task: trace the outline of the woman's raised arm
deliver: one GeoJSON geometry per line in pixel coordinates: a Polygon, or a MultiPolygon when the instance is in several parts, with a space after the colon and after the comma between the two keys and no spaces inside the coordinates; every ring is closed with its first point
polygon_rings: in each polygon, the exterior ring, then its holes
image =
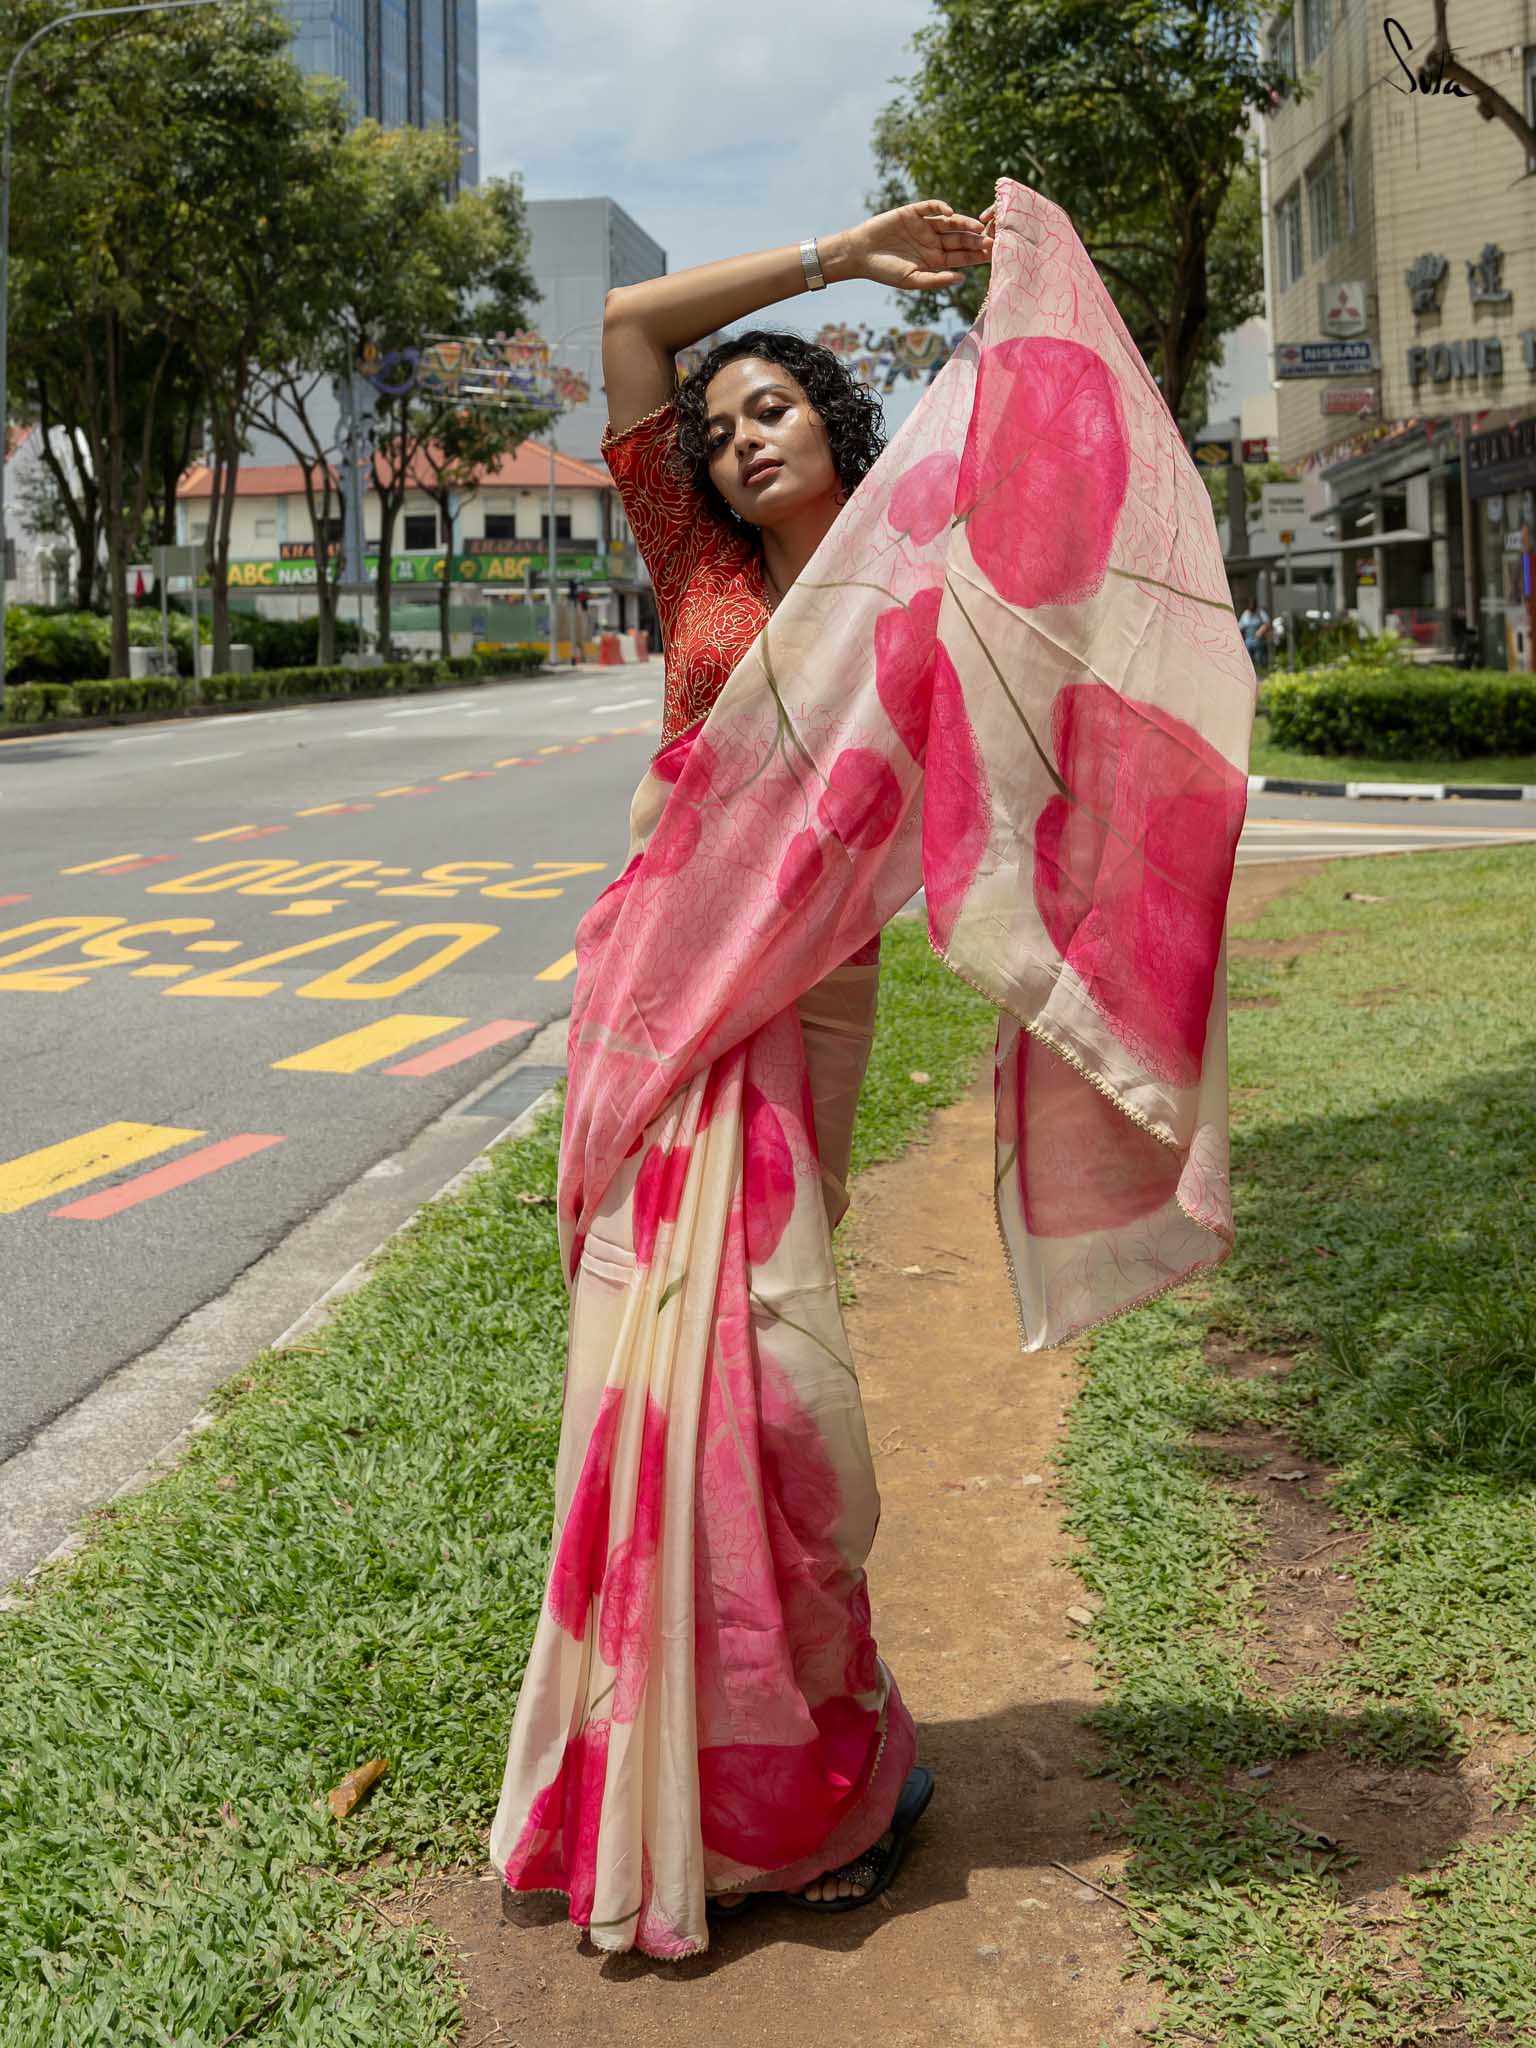
{"type": "MultiPolygon", "coordinates": [[[[616,435],[671,398],[676,385],[675,355],[715,330],[809,289],[802,268],[798,242],[710,263],[610,291],[605,300],[602,348],[610,427],[616,435]]],[[[944,201],[922,200],[876,215],[859,225],[816,238],[820,267],[828,284],[858,277],[914,292],[957,283],[964,269],[991,260],[991,231],[988,221],[957,214],[944,201]]]]}

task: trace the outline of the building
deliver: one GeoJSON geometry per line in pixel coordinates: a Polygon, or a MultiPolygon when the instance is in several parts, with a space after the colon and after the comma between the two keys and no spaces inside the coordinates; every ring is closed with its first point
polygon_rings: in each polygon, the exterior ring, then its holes
{"type": "MultiPolygon", "coordinates": [[[[394,533],[392,636],[405,645],[438,646],[438,590],[445,576],[453,588],[451,618],[456,653],[487,640],[509,644],[546,636],[549,449],[527,440],[482,476],[475,491],[450,494],[451,535],[441,509],[424,487],[409,490],[394,533]]],[[[300,466],[246,462],[239,470],[231,532],[230,601],[274,616],[306,616],[316,610],[313,530],[300,466]]],[[[649,591],[637,582],[637,556],[621,502],[607,470],[561,454],[555,456],[555,563],[560,594],[574,581],[589,592],[588,628],[655,627],[649,591]]],[[[178,539],[185,543],[206,538],[210,483],[206,467],[189,470],[178,491],[178,539]]],[[[363,501],[369,579],[375,574],[380,523],[378,496],[370,490],[363,501]]],[[[356,598],[342,599],[343,616],[356,617],[356,598]]],[[[364,599],[365,627],[373,628],[373,600],[364,599]]],[[[562,611],[561,632],[568,635],[571,619],[562,611]]],[[[339,502],[335,539],[340,542],[339,502]]]]}
{"type": "MultiPolygon", "coordinates": [[[[1268,32],[1271,50],[1307,92],[1283,99],[1263,124],[1267,307],[1275,345],[1278,459],[1303,465],[1309,511],[1329,537],[1308,566],[1325,566],[1335,605],[1375,628],[1395,620],[1428,650],[1448,654],[1460,623],[1470,621],[1486,666],[1532,668],[1531,545],[1536,518],[1536,240],[1531,236],[1532,188],[1519,139],[1420,69],[1430,41],[1429,8],[1415,8],[1408,27],[1354,0],[1299,0],[1268,32]]],[[[1536,120],[1536,22],[1526,0],[1456,0],[1451,22],[1463,63],[1536,120]]]]}
{"type": "Polygon", "coordinates": [[[462,142],[462,182],[478,183],[478,0],[284,0],[285,10],[294,24],[293,55],[304,72],[338,77],[348,89],[355,119],[372,118],[387,127],[457,124],[462,142]]]}
{"type": "Polygon", "coordinates": [[[555,361],[587,377],[592,393],[590,401],[563,414],[556,431],[558,447],[586,461],[600,461],[600,437],[608,414],[602,392],[600,341],[605,297],[609,289],[667,274],[667,254],[614,199],[603,197],[530,201],[525,208],[531,236],[531,269],[541,296],[534,319],[539,332],[555,349],[555,361]]]}

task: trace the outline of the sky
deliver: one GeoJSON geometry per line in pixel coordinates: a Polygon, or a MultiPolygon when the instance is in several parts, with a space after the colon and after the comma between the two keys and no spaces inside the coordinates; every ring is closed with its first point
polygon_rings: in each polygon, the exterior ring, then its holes
{"type": "MultiPolygon", "coordinates": [[[[835,0],[535,0],[479,0],[480,162],[482,175],[520,174],[528,200],[609,195],[665,248],[669,271],[830,232],[865,219],[876,177],[870,141],[875,117],[917,65],[910,38],[932,12],[927,0],[884,0],[858,6],[835,0]]],[[[828,320],[883,327],[910,323],[909,300],[879,285],[848,281],[762,309],[762,322],[810,335],[828,320]]],[[[915,380],[884,396],[887,429],[898,426],[921,392],[915,380]]]]}

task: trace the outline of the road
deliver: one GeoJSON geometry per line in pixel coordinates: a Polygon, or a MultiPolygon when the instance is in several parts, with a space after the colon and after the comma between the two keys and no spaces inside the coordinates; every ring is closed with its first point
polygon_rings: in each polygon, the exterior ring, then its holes
{"type": "MultiPolygon", "coordinates": [[[[251,1271],[361,1188],[370,1198],[328,1231],[255,1317],[219,1329],[190,1377],[163,1387],[145,1429],[165,1442],[186,1420],[203,1392],[278,1332],[489,1140],[513,1113],[495,1081],[569,1009],[574,925],[624,863],[629,800],[659,733],[661,663],[655,661],[409,700],[300,707],[0,742],[0,1028],[7,1085],[0,1097],[0,1228],[5,1311],[0,1327],[0,1575],[19,1566],[4,1523],[33,1483],[5,1466],[119,1375],[125,1401],[133,1367],[251,1271]]],[[[1252,862],[1536,837],[1521,806],[1254,797],[1239,857],[1252,862]]],[[[83,1469],[20,1546],[30,1557],[70,1504],[101,1497],[118,1468],[102,1442],[68,1454],[83,1469]]],[[[128,1457],[121,1404],[111,1431],[119,1463],[128,1457]]],[[[543,1055],[559,1064],[563,1036],[549,1029],[543,1055]]]]}

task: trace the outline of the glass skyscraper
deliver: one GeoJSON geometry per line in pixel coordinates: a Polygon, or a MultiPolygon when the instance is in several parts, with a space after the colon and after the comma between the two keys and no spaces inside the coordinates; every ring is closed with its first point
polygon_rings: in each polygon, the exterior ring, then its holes
{"type": "Polygon", "coordinates": [[[294,25],[293,55],[307,73],[336,76],[346,84],[356,118],[374,118],[387,127],[456,122],[462,142],[462,182],[478,183],[478,99],[477,0],[286,0],[286,10],[294,25]]]}

